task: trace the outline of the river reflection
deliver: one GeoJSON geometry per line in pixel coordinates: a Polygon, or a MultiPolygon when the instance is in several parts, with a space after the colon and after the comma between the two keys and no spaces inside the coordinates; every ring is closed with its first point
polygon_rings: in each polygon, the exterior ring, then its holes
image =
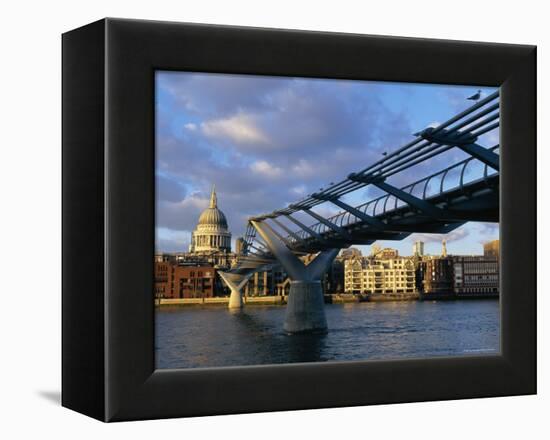
{"type": "Polygon", "coordinates": [[[383,359],[407,357],[425,357],[487,353],[497,354],[499,350],[499,300],[463,300],[458,301],[363,303],[326,306],[327,320],[330,331],[326,334],[302,335],[286,335],[282,329],[285,310],[284,306],[249,306],[240,311],[231,311],[222,307],[163,308],[156,311],[156,362],[158,368],[186,368],[349,360],[383,359]]]}

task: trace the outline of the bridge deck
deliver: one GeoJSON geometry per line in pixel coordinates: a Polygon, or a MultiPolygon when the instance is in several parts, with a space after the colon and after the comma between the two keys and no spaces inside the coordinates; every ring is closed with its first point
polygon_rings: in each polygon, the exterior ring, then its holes
{"type": "Polygon", "coordinates": [[[448,217],[439,219],[424,215],[407,204],[390,209],[373,217],[385,223],[384,231],[374,231],[370,225],[348,213],[344,214],[348,224],[339,225],[355,239],[348,241],[334,231],[319,223],[311,226],[327,242],[323,243],[303,231],[295,232],[301,239],[300,241],[289,235],[286,239],[294,251],[318,251],[332,247],[346,247],[352,244],[358,244],[383,240],[402,240],[413,232],[432,233],[447,233],[468,221],[499,222],[499,174],[479,179],[461,187],[456,187],[424,200],[445,211],[448,217]]]}

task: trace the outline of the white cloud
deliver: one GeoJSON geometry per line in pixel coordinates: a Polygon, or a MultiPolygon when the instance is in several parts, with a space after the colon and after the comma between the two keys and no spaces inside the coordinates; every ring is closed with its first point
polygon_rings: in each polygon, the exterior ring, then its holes
{"type": "Polygon", "coordinates": [[[194,193],[177,204],[182,208],[186,208],[207,209],[209,202],[209,197],[205,198],[201,197],[198,193],[194,193]]]}
{"type": "Polygon", "coordinates": [[[243,113],[239,113],[228,118],[213,120],[202,123],[201,128],[205,135],[212,138],[223,139],[228,139],[236,143],[251,144],[269,144],[269,139],[261,129],[257,125],[254,117],[243,113]]]}
{"type": "Polygon", "coordinates": [[[202,197],[197,192],[188,196],[184,199],[176,202],[170,201],[158,201],[156,210],[157,216],[157,226],[176,231],[182,231],[194,229],[200,214],[204,209],[208,207],[209,200],[206,196],[202,197]]]}
{"type": "Polygon", "coordinates": [[[306,195],[307,189],[308,188],[304,185],[299,185],[291,188],[290,191],[298,196],[302,196],[306,195]]]}
{"type": "Polygon", "coordinates": [[[164,228],[156,228],[156,252],[178,252],[187,251],[190,243],[191,231],[175,231],[164,228]]]}
{"type": "Polygon", "coordinates": [[[296,164],[292,166],[292,170],[295,174],[304,178],[308,178],[314,175],[315,171],[314,168],[307,160],[303,159],[299,159],[297,163],[296,164]]]}
{"type": "Polygon", "coordinates": [[[260,174],[266,177],[273,178],[279,177],[283,171],[281,168],[274,166],[264,160],[253,162],[250,167],[254,173],[260,174]]]}
{"type": "Polygon", "coordinates": [[[187,123],[183,126],[188,130],[192,131],[196,131],[197,127],[198,126],[194,123],[187,123]]]}
{"type": "Polygon", "coordinates": [[[438,234],[416,233],[411,235],[408,239],[410,242],[421,241],[428,243],[441,243],[444,238],[448,243],[464,239],[469,235],[469,230],[463,227],[461,227],[447,234],[438,234]]]}

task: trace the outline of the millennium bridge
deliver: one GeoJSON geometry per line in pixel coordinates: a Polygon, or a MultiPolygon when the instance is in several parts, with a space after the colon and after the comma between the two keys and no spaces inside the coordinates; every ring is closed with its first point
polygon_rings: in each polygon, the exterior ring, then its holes
{"type": "Polygon", "coordinates": [[[488,145],[499,126],[499,92],[497,91],[446,121],[418,132],[410,142],[390,152],[384,153],[382,158],[363,169],[351,173],[338,183],[330,183],[327,187],[285,207],[249,218],[241,252],[234,267],[220,275],[231,291],[229,308],[243,307],[242,290],[252,274],[275,264],[281,264],[291,280],[284,325],[286,333],[321,332],[327,331],[321,280],[340,250],[355,244],[370,244],[377,240],[402,240],[413,233],[447,233],[470,221],[499,222],[499,145],[488,145]],[[410,181],[415,167],[434,169],[443,161],[456,156],[463,156],[450,165],[418,180],[410,181]],[[340,210],[337,214],[329,216],[320,215],[319,208],[329,206],[340,210]],[[360,204],[349,202],[351,194],[368,199],[360,204]],[[365,195],[378,191],[378,196],[370,198],[365,195]],[[396,182],[409,182],[403,186],[396,182]]]}

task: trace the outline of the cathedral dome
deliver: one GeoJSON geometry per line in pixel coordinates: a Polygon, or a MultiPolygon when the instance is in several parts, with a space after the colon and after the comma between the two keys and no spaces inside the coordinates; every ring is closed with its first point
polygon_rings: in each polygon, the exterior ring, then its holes
{"type": "Polygon", "coordinates": [[[215,228],[227,229],[228,227],[227,221],[225,216],[223,212],[217,207],[217,198],[216,194],[215,189],[213,189],[211,195],[209,207],[204,210],[201,214],[198,221],[198,225],[203,226],[209,226],[215,228]]]}
{"type": "Polygon", "coordinates": [[[209,207],[204,210],[199,217],[197,226],[192,235],[190,247],[190,252],[194,253],[231,252],[231,234],[228,229],[228,225],[226,217],[222,211],[217,207],[217,198],[214,186],[210,198],[209,207]]]}
{"type": "Polygon", "coordinates": [[[214,227],[227,229],[228,227],[227,221],[225,216],[223,212],[219,209],[217,207],[213,208],[209,207],[202,212],[199,218],[198,225],[210,226],[214,226],[214,227]]]}

